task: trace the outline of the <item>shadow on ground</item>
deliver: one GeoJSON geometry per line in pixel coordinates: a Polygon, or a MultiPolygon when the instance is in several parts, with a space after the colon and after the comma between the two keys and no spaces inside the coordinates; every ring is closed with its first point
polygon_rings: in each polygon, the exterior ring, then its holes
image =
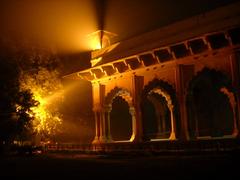
{"type": "Polygon", "coordinates": [[[138,178],[157,179],[196,179],[225,178],[229,179],[238,176],[238,166],[240,158],[239,152],[230,152],[232,153],[190,154],[163,154],[159,155],[153,154],[106,154],[96,154],[64,153],[48,153],[31,156],[27,155],[23,156],[15,156],[1,157],[0,166],[0,179],[6,178],[45,179],[88,179],[96,177],[102,179],[134,179],[138,178]]]}

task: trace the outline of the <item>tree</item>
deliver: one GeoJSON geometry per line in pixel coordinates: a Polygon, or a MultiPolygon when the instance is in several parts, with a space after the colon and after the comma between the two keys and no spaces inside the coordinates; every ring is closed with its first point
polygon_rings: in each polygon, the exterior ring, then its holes
{"type": "Polygon", "coordinates": [[[20,88],[23,92],[27,90],[31,92],[34,100],[38,102],[38,106],[30,108],[29,115],[33,117],[32,124],[32,129],[34,133],[41,137],[41,139],[45,139],[53,136],[61,130],[62,118],[58,105],[62,103],[63,97],[63,89],[60,77],[59,69],[60,65],[57,55],[50,50],[38,47],[31,47],[33,48],[28,48],[22,53],[18,53],[20,54],[19,58],[22,65],[20,65],[22,69],[20,79],[20,88]],[[21,58],[25,58],[22,61],[21,58]]]}
{"type": "Polygon", "coordinates": [[[17,136],[19,140],[23,138],[22,134],[28,132],[30,122],[32,118],[25,112],[30,111],[30,107],[36,106],[36,102],[32,98],[32,94],[28,91],[21,91],[20,88],[19,78],[20,74],[20,70],[17,64],[16,59],[10,54],[1,54],[0,59],[0,117],[0,140],[10,144],[17,136]]]}
{"type": "Polygon", "coordinates": [[[59,60],[56,55],[51,51],[32,44],[11,42],[7,46],[1,47],[2,51],[0,53],[0,133],[0,140],[9,142],[13,140],[25,140],[37,134],[43,136],[50,136],[55,134],[60,129],[61,121],[61,114],[56,103],[62,101],[62,87],[59,70],[59,60]]]}
{"type": "Polygon", "coordinates": [[[15,117],[17,122],[16,123],[17,127],[15,133],[16,131],[16,139],[20,141],[28,140],[32,137],[34,133],[33,131],[32,122],[34,118],[35,117],[31,116],[33,107],[37,107],[39,104],[39,102],[33,99],[33,95],[29,90],[21,91],[21,89],[16,100],[16,115],[15,117]]]}

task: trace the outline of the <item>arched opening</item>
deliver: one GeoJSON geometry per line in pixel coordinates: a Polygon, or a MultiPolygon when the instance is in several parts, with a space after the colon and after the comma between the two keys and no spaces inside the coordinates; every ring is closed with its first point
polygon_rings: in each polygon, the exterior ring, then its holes
{"type": "Polygon", "coordinates": [[[143,128],[143,133],[145,138],[149,140],[150,139],[165,139],[169,137],[171,132],[171,120],[169,108],[168,108],[166,99],[162,96],[156,93],[150,93],[144,100],[142,107],[143,128]]]}
{"type": "Polygon", "coordinates": [[[165,139],[174,140],[176,139],[176,128],[177,106],[175,92],[171,86],[167,83],[157,79],[152,80],[144,89],[142,95],[141,108],[142,114],[143,132],[143,136],[144,140],[150,140],[152,141],[165,139]]]}
{"type": "Polygon", "coordinates": [[[189,133],[192,138],[196,138],[207,137],[209,138],[214,137],[222,137],[228,135],[232,135],[234,131],[235,123],[235,107],[231,103],[229,97],[231,93],[227,89],[231,89],[231,81],[223,74],[214,70],[210,70],[206,68],[200,72],[190,83],[188,91],[187,100],[188,119],[189,125],[189,133]]]}
{"type": "Polygon", "coordinates": [[[132,133],[132,117],[129,111],[129,106],[127,102],[120,96],[117,96],[117,97],[113,99],[112,105],[112,109],[110,113],[110,126],[112,139],[115,141],[130,140],[132,133]]]}
{"type": "Polygon", "coordinates": [[[132,102],[132,98],[130,94],[127,90],[120,88],[116,87],[110,91],[106,97],[104,102],[106,123],[105,129],[107,133],[106,134],[107,138],[109,142],[116,141],[114,142],[121,141],[134,141],[136,134],[136,120],[135,113],[136,115],[135,109],[132,102]]]}

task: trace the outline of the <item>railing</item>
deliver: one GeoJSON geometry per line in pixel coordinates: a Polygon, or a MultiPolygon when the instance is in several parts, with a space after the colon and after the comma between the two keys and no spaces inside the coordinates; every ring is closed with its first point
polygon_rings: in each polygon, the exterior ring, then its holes
{"type": "Polygon", "coordinates": [[[48,151],[66,151],[64,150],[71,151],[91,151],[92,147],[92,145],[90,144],[82,144],[66,143],[62,143],[58,144],[49,144],[45,146],[45,149],[48,151]]]}
{"type": "Polygon", "coordinates": [[[183,153],[206,152],[214,152],[219,151],[217,152],[240,151],[240,139],[210,139],[208,140],[203,140],[181,141],[164,141],[144,142],[140,143],[128,142],[108,143],[102,144],[72,144],[68,143],[56,144],[50,144],[46,145],[46,151],[63,151],[84,152],[104,152],[109,153],[113,152],[144,153],[150,153],[148,152],[155,153],[183,153]]]}

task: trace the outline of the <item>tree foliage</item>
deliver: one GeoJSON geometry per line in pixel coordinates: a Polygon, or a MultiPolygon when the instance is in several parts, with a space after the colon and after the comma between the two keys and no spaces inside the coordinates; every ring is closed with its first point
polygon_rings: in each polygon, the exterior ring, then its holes
{"type": "Polygon", "coordinates": [[[20,88],[19,78],[20,74],[20,70],[17,64],[16,60],[12,54],[5,54],[0,56],[0,116],[0,141],[10,142],[16,138],[21,139],[23,138],[22,134],[26,134],[29,128],[29,124],[31,120],[30,116],[25,113],[30,110],[30,107],[35,106],[36,102],[32,98],[32,94],[28,91],[21,91],[20,88]],[[21,105],[21,109],[16,107],[20,107],[21,105]]]}
{"type": "Polygon", "coordinates": [[[20,87],[23,91],[28,90],[32,93],[33,99],[39,103],[38,106],[31,108],[31,112],[28,114],[33,117],[32,126],[32,131],[44,138],[49,137],[59,132],[62,121],[61,116],[62,116],[59,110],[59,106],[57,106],[61,103],[63,96],[63,90],[59,70],[59,60],[57,56],[52,52],[48,50],[40,48],[32,48],[25,52],[24,56],[20,56],[28,60],[22,68],[23,70],[20,77],[20,87]]]}
{"type": "Polygon", "coordinates": [[[27,44],[22,44],[10,43],[10,46],[0,47],[4,50],[0,52],[0,141],[10,142],[14,140],[25,140],[32,137],[32,135],[38,133],[44,134],[54,133],[61,121],[61,115],[56,106],[52,106],[57,100],[55,99],[54,103],[45,103],[43,106],[43,101],[49,101],[49,97],[53,99],[56,95],[54,92],[60,93],[61,87],[61,82],[59,78],[60,74],[57,70],[59,66],[58,59],[56,55],[50,51],[39,47],[27,44]],[[45,118],[38,113],[40,110],[45,112],[45,118]]]}

